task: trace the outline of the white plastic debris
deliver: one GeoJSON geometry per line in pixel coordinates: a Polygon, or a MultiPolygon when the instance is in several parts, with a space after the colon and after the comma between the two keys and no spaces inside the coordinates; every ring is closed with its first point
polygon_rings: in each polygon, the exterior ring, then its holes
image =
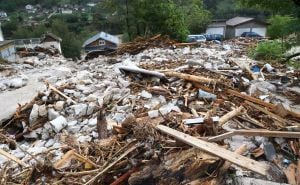
{"type": "Polygon", "coordinates": [[[159,116],[159,111],[157,110],[153,110],[148,112],[148,116],[151,118],[155,118],[159,116]]]}

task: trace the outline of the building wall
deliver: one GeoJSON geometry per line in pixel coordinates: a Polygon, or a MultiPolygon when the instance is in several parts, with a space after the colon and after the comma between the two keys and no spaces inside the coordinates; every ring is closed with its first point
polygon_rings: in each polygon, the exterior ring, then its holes
{"type": "Polygon", "coordinates": [[[15,46],[13,44],[10,44],[0,47],[0,57],[10,62],[15,62],[16,60],[16,53],[15,46]]]}
{"type": "Polygon", "coordinates": [[[209,27],[208,29],[207,27],[206,34],[220,34],[224,36],[225,34],[225,27],[209,27]]]}
{"type": "Polygon", "coordinates": [[[226,39],[230,39],[235,37],[235,28],[230,26],[229,25],[226,29],[225,39],[226,37],[226,39]]]}
{"type": "Polygon", "coordinates": [[[253,21],[243,24],[240,25],[235,27],[235,35],[233,36],[237,37],[242,36],[240,35],[244,32],[255,32],[264,37],[266,36],[266,32],[267,26],[263,24],[258,23],[254,21],[253,21]]]}
{"type": "Polygon", "coordinates": [[[117,47],[117,45],[111,42],[103,40],[104,39],[99,39],[95,41],[85,47],[85,51],[88,52],[94,50],[99,50],[112,49],[116,49],[117,47]],[[99,45],[99,41],[101,40],[105,41],[105,45],[99,45]]]}

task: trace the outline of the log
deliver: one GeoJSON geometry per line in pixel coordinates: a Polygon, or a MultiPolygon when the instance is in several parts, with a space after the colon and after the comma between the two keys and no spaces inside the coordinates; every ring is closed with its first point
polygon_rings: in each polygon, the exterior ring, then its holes
{"type": "Polygon", "coordinates": [[[300,132],[279,131],[260,130],[237,130],[229,132],[217,136],[211,137],[208,140],[208,141],[213,142],[220,141],[227,138],[237,135],[246,136],[254,136],[269,137],[288,138],[300,138],[300,132]]]}
{"type": "Polygon", "coordinates": [[[248,95],[242,94],[239,92],[229,89],[227,89],[227,93],[228,93],[241,98],[257,104],[261,105],[270,109],[273,110],[276,108],[276,105],[269,103],[265,102],[261,100],[248,95]]]}
{"type": "Polygon", "coordinates": [[[202,83],[215,84],[219,82],[218,80],[205,77],[201,76],[198,76],[181,73],[175,72],[165,72],[165,75],[169,77],[174,77],[179,78],[184,80],[198,83],[202,83]]]}
{"type": "Polygon", "coordinates": [[[272,118],[280,122],[280,123],[284,123],[282,124],[287,125],[286,120],[267,110],[259,106],[248,101],[245,101],[245,103],[258,110],[268,115],[272,118]]]}
{"type": "Polygon", "coordinates": [[[45,81],[45,82],[49,88],[49,89],[53,90],[53,91],[66,99],[70,101],[74,104],[76,104],[76,102],[69,97],[67,96],[56,88],[49,83],[45,81]]]}
{"type": "Polygon", "coordinates": [[[234,164],[241,167],[252,171],[265,176],[268,174],[269,166],[265,164],[260,163],[256,161],[240,155],[225,149],[215,144],[204,141],[191,136],[170,128],[162,125],[159,125],[155,127],[160,131],[173,137],[178,140],[195,147],[204,151],[210,154],[217,156],[234,164]]]}
{"type": "Polygon", "coordinates": [[[119,69],[121,72],[126,73],[126,72],[138,74],[149,76],[152,76],[160,79],[164,81],[167,81],[166,76],[163,74],[155,71],[151,71],[147,70],[137,67],[120,66],[119,69]]]}
{"type": "Polygon", "coordinates": [[[278,115],[282,117],[284,117],[288,115],[290,115],[297,118],[300,118],[300,112],[297,110],[287,106],[285,106],[281,104],[276,105],[269,103],[265,102],[261,100],[248,95],[245,95],[233,90],[229,89],[227,89],[227,93],[228,93],[241,98],[249,101],[260,105],[269,109],[270,109],[271,112],[276,113],[276,115],[278,115]]]}
{"type": "Polygon", "coordinates": [[[218,125],[221,126],[231,119],[236,116],[242,115],[243,113],[244,110],[245,112],[245,108],[242,106],[239,107],[229,112],[220,118],[219,123],[218,125]]]}

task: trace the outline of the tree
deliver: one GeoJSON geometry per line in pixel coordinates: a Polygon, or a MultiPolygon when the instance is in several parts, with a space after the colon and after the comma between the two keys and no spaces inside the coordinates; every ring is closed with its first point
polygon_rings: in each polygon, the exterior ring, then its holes
{"type": "Polygon", "coordinates": [[[204,6],[202,1],[196,0],[188,0],[183,3],[182,2],[178,5],[182,8],[183,14],[185,18],[185,23],[187,26],[190,32],[195,34],[203,32],[211,20],[211,13],[207,10],[204,9],[204,6]]]}
{"type": "Polygon", "coordinates": [[[300,6],[300,1],[298,0],[237,0],[240,5],[248,7],[252,7],[259,8],[265,10],[269,10],[276,14],[294,14],[300,16],[299,8],[300,6]]]}
{"type": "Polygon", "coordinates": [[[290,27],[291,24],[294,20],[295,19],[289,16],[285,16],[275,15],[269,20],[270,24],[267,31],[268,35],[269,36],[274,39],[278,38],[282,38],[283,40],[283,37],[291,33],[292,31],[290,27]]]}
{"type": "Polygon", "coordinates": [[[76,58],[80,58],[80,56],[81,44],[80,39],[77,38],[75,34],[69,31],[68,27],[65,22],[59,19],[57,19],[53,21],[51,26],[52,30],[52,32],[62,38],[62,49],[63,55],[67,58],[71,58],[75,59],[76,58]]]}
{"type": "Polygon", "coordinates": [[[122,25],[123,29],[123,32],[127,35],[130,40],[138,36],[149,36],[161,33],[162,34],[166,34],[171,36],[172,38],[180,40],[185,40],[188,30],[184,13],[175,1],[171,0],[162,1],[160,0],[106,0],[101,3],[100,7],[105,7],[111,12],[107,14],[107,20],[111,20],[117,17],[122,25]]]}

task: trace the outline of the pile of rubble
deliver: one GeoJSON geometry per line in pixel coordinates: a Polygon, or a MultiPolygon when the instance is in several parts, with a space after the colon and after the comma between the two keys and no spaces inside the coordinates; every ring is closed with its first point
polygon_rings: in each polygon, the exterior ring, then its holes
{"type": "Polygon", "coordinates": [[[30,48],[21,48],[17,50],[17,55],[21,57],[20,58],[35,56],[39,56],[39,58],[45,58],[46,55],[51,56],[59,56],[60,54],[59,50],[53,47],[45,48],[44,47],[36,46],[36,47],[32,49],[30,48]]]}
{"type": "Polygon", "coordinates": [[[58,66],[62,64],[67,62],[67,60],[61,56],[50,56],[43,53],[39,56],[26,57],[21,59],[16,63],[9,63],[0,65],[0,92],[4,92],[4,91],[17,89],[23,87],[27,85],[30,77],[35,76],[35,74],[34,74],[37,70],[44,69],[49,69],[49,67],[56,65],[58,66]]]}
{"type": "Polygon", "coordinates": [[[223,44],[205,43],[198,47],[166,48],[142,46],[152,42],[148,41],[136,42],[124,48],[122,54],[114,57],[103,57],[75,64],[71,73],[64,78],[45,82],[47,89],[41,92],[30,102],[19,106],[13,117],[2,124],[0,135],[0,146],[1,184],[108,184],[115,185],[128,184],[132,185],[147,184],[252,184],[285,183],[296,184],[300,182],[298,176],[300,169],[299,155],[300,143],[299,123],[300,119],[299,106],[299,82],[300,72],[283,66],[266,64],[251,60],[244,55],[245,45],[227,43],[223,44]]]}

